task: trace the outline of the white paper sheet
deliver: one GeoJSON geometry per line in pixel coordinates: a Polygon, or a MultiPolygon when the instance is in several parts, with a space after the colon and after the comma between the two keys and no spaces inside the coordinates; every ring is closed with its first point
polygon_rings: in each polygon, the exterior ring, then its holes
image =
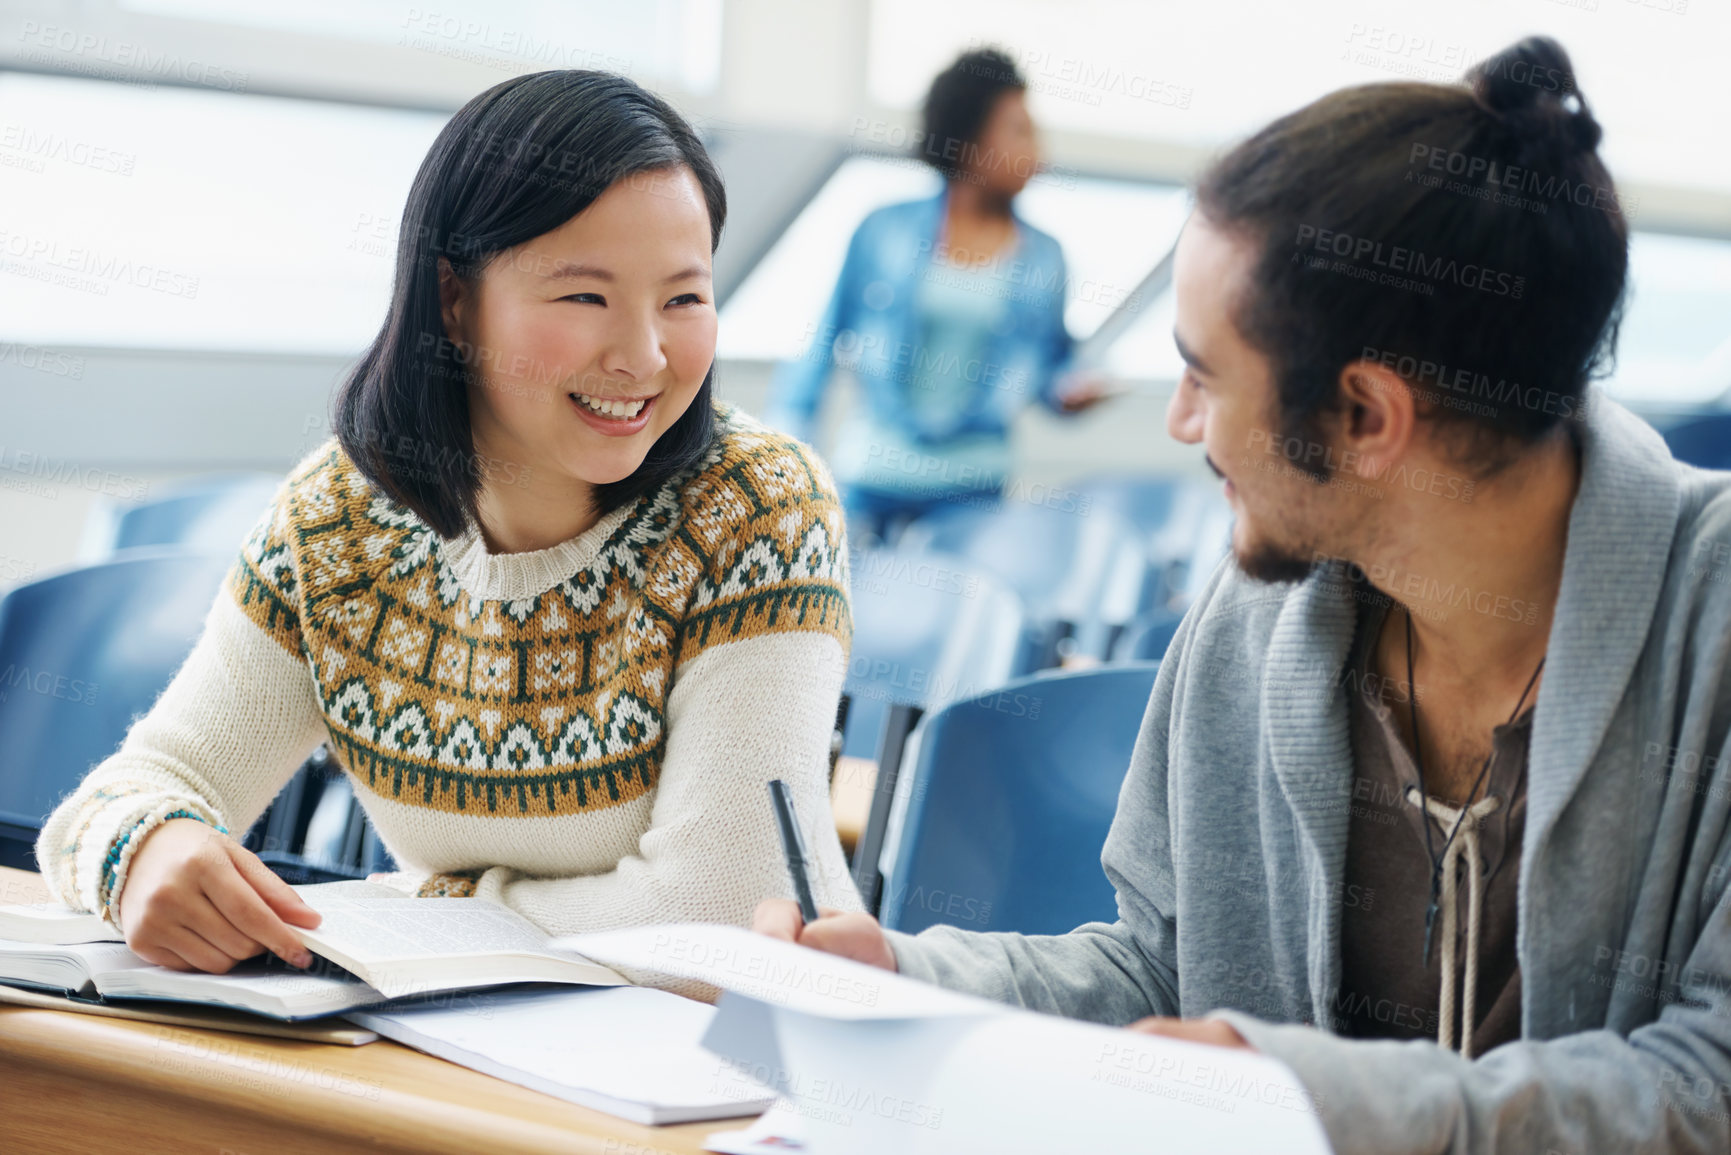
{"type": "Polygon", "coordinates": [[[1008,1009],[1004,1005],[945,990],[881,969],[770,938],[731,926],[715,924],[677,924],[568,936],[554,940],[554,945],[572,950],[606,966],[639,969],[702,982],[776,1005],[838,1019],[897,1019],[1002,1014],[1008,1009]]]}
{"type": "Polygon", "coordinates": [[[1164,1155],[1329,1155],[1329,1147],[1312,1103],[1291,1071],[1275,1061],[1248,1052],[1193,1044],[1012,1009],[1003,1015],[912,1020],[844,1020],[809,1014],[729,996],[706,1040],[712,1048],[739,1061],[741,1069],[774,1085],[799,1117],[805,1149],[818,1155],[862,1155],[890,1150],[902,1155],[931,1155],[962,1150],[1034,1155],[1055,1151],[1159,1150],[1164,1155]],[[774,1036],[766,1051],[764,1029],[774,1036]]]}
{"type": "Polygon", "coordinates": [[[786,1100],[778,1100],[774,1106],[743,1130],[719,1131],[706,1136],[703,1149],[723,1155],[783,1155],[808,1149],[804,1140],[804,1124],[799,1113],[786,1100]]]}

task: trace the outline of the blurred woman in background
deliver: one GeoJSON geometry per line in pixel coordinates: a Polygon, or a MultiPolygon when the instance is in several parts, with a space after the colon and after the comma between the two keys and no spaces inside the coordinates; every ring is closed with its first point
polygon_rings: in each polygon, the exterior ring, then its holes
{"type": "Polygon", "coordinates": [[[1063,319],[1067,268],[1058,241],[1020,218],[1012,203],[1041,165],[1036,131],[1025,102],[1026,83],[1010,58],[996,49],[966,52],[934,80],[925,100],[918,156],[945,177],[936,197],[882,207],[865,218],[852,237],[839,280],[811,346],[801,359],[783,366],[773,384],[767,420],[809,442],[830,373],[838,363],[853,371],[862,385],[862,415],[843,429],[829,459],[842,492],[852,536],[862,544],[893,541],[908,521],[947,503],[996,505],[1011,467],[1009,425],[1020,410],[1036,400],[1058,413],[1076,413],[1103,398],[1100,382],[1069,371],[1074,345],[1063,319]]]}

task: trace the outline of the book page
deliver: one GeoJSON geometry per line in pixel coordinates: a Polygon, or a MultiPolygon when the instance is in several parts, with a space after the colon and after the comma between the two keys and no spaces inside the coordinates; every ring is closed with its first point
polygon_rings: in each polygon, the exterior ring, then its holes
{"type": "Polygon", "coordinates": [[[0,940],[0,981],[43,985],[59,990],[72,990],[88,995],[93,979],[101,975],[126,969],[148,967],[152,965],[139,958],[123,943],[99,943],[56,945],[0,940]]]}
{"type": "Polygon", "coordinates": [[[154,967],[155,965],[139,957],[123,942],[101,942],[55,946],[45,949],[77,958],[91,979],[99,980],[102,975],[129,970],[154,967]]]}
{"type": "Polygon", "coordinates": [[[0,906],[0,939],[41,943],[65,944],[122,941],[122,937],[98,915],[78,910],[58,901],[0,906]]]}
{"type": "Polygon", "coordinates": [[[107,997],[152,996],[255,1007],[280,1006],[291,1013],[304,1006],[342,1010],[378,1003],[384,996],[359,980],[326,974],[301,973],[258,958],[243,960],[226,974],[188,973],[153,966],[106,973],[97,980],[97,990],[107,997]]]}
{"type": "Polygon", "coordinates": [[[385,967],[406,962],[449,960],[478,956],[531,955],[594,966],[590,959],[572,950],[553,946],[548,936],[527,919],[499,903],[471,897],[435,898],[410,898],[381,887],[363,883],[372,893],[356,889],[353,883],[299,885],[296,890],[324,919],[313,931],[297,927],[309,943],[328,943],[366,967],[385,967]]]}

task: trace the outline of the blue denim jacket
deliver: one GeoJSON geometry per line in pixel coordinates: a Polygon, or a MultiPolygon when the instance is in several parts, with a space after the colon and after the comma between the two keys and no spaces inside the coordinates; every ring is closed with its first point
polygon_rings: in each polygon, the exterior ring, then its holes
{"type": "Polygon", "coordinates": [[[961,436],[1005,433],[1016,414],[1035,399],[1061,413],[1054,386],[1073,356],[1074,342],[1063,321],[1067,270],[1059,242],[1014,213],[1019,244],[993,266],[1004,283],[1006,306],[978,364],[967,371],[979,386],[957,420],[943,428],[916,428],[905,397],[919,354],[914,290],[932,257],[944,213],[947,189],[932,198],[887,206],[871,212],[854,232],[836,288],[802,358],[782,365],[773,380],[766,421],[807,442],[832,368],[840,364],[856,373],[871,411],[885,424],[903,430],[916,443],[937,446],[961,436]]]}

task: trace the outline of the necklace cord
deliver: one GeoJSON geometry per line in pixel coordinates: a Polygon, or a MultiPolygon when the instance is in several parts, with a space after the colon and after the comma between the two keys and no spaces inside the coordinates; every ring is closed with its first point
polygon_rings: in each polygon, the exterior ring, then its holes
{"type": "MultiPolygon", "coordinates": [[[[1433,906],[1441,889],[1441,863],[1460,830],[1466,811],[1470,807],[1496,755],[1494,741],[1492,751],[1487,756],[1444,843],[1440,857],[1434,852],[1431,834],[1431,820],[1429,814],[1422,814],[1426,853],[1431,865],[1431,894],[1433,906]]],[[[1409,608],[1402,605],[1405,622],[1405,639],[1409,720],[1413,736],[1413,752],[1421,799],[1429,797],[1425,784],[1423,760],[1416,708],[1416,688],[1414,676],[1412,616],[1409,608]]],[[[1542,655],[1507,722],[1512,723],[1518,715],[1545,664],[1546,657],[1542,655]]]]}

